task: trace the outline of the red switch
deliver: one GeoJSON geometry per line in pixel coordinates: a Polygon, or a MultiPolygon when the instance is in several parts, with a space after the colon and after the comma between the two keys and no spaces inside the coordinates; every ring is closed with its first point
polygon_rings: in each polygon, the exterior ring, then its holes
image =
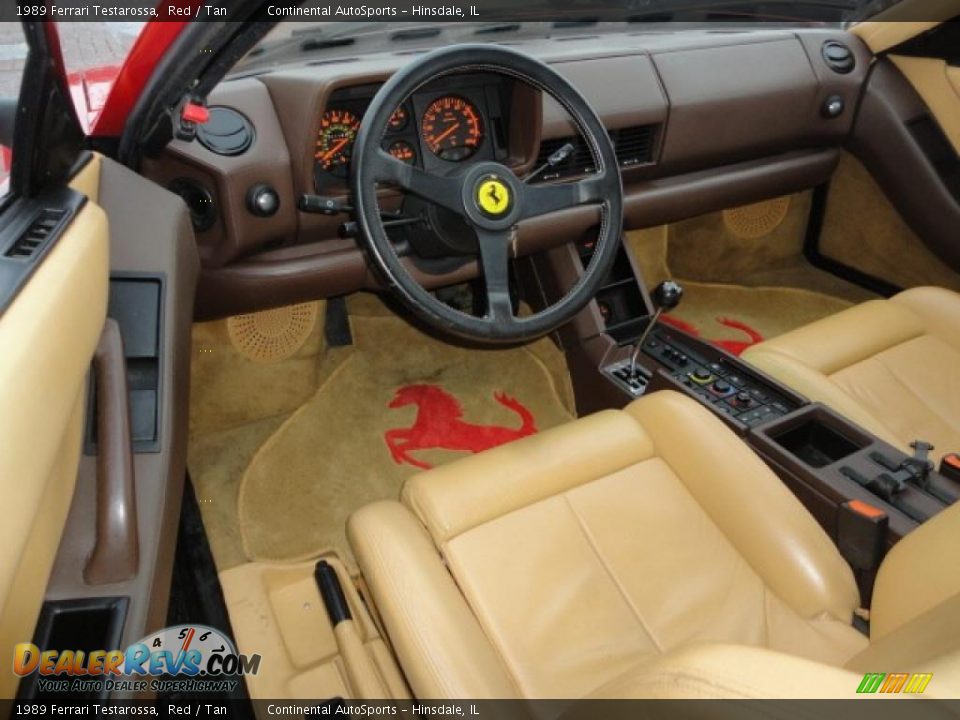
{"type": "Polygon", "coordinates": [[[960,482],[960,456],[956,453],[948,453],[943,456],[939,469],[940,474],[956,482],[960,482]]]}
{"type": "Polygon", "coordinates": [[[852,500],[845,504],[854,512],[866,518],[873,520],[876,520],[886,515],[884,511],[860,500],[852,500]]]}
{"type": "Polygon", "coordinates": [[[209,111],[204,105],[188,102],[184,104],[181,116],[183,121],[201,125],[207,123],[210,116],[209,111]]]}

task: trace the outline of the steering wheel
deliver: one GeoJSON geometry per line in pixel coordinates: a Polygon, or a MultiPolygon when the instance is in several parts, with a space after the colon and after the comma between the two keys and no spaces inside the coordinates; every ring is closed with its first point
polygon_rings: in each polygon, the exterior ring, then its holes
{"type": "Polygon", "coordinates": [[[502,343],[524,341],[543,336],[567,322],[593,298],[615,260],[622,229],[623,189],[614,147],[598,115],[572,85],[549,66],[525,54],[501,46],[476,44],[441,48],[419,58],[395,73],[377,92],[366,111],[353,151],[351,185],[360,233],[372,264],[410,310],[434,328],[471,340],[502,343]],[[401,161],[382,149],[382,140],[394,110],[412,94],[435,79],[457,72],[494,72],[522,80],[554,98],[566,110],[589,148],[597,172],[574,182],[525,184],[505,165],[487,160],[469,163],[449,176],[436,175],[401,161]],[[480,318],[450,307],[427,291],[404,266],[383,225],[377,194],[377,182],[388,183],[461,216],[476,233],[487,303],[485,314],[480,318]],[[509,261],[518,222],[584,204],[600,205],[601,223],[593,257],[577,282],[559,301],[529,316],[515,316],[509,290],[509,261]]]}

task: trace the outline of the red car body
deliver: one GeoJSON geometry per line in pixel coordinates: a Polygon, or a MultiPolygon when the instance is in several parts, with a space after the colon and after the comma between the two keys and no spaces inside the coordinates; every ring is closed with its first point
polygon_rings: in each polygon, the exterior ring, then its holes
{"type": "MultiPolygon", "coordinates": [[[[109,78],[111,67],[97,68],[75,74],[82,75],[77,81],[83,88],[84,106],[77,105],[82,120],[86,109],[88,125],[88,134],[96,136],[120,136],[126,120],[149,80],[156,65],[165,54],[188,23],[184,21],[171,21],[160,18],[151,21],[145,26],[135,42],[123,64],[118,68],[113,68],[114,76],[109,78]]],[[[75,100],[78,95],[71,85],[75,100]]]]}
{"type": "MultiPolygon", "coordinates": [[[[159,18],[146,24],[122,64],[113,64],[81,69],[67,73],[61,61],[60,69],[64,74],[81,126],[88,135],[102,137],[116,137],[121,134],[128,116],[142,93],[157,64],[187,25],[187,21],[171,21],[159,18]]],[[[0,188],[4,185],[9,174],[12,158],[10,149],[0,144],[0,188]]],[[[52,47],[59,47],[57,23],[52,22],[47,25],[47,34],[52,47]]]]}

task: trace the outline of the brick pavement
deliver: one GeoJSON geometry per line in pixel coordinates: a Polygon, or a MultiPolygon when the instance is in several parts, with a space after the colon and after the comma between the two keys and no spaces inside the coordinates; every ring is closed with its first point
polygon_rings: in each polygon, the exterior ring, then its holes
{"type": "MultiPolygon", "coordinates": [[[[61,46],[68,72],[87,68],[121,63],[144,23],[115,22],[111,23],[97,22],[59,22],[59,29],[61,46]]],[[[0,22],[0,98],[16,97],[19,93],[27,51],[22,26],[16,22],[0,22]]],[[[4,158],[0,157],[0,198],[6,193],[7,170],[4,158]]]]}
{"type": "MultiPolygon", "coordinates": [[[[125,57],[143,23],[113,22],[60,22],[58,26],[63,53],[68,71],[119,63],[125,57]]],[[[0,98],[18,94],[27,49],[20,24],[15,22],[0,22],[0,98]]]]}

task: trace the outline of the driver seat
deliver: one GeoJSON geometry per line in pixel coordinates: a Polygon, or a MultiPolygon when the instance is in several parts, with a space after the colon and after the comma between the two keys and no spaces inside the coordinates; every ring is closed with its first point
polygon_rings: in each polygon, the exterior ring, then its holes
{"type": "Polygon", "coordinates": [[[931,687],[956,691],[960,665],[960,575],[946,559],[960,530],[960,507],[945,511],[904,540],[889,554],[876,584],[871,641],[851,626],[859,598],[852,572],[815,520],[751,450],[704,407],[676,392],[663,391],[641,398],[620,411],[605,411],[415,476],[404,485],[400,502],[382,501],[362,508],[348,521],[348,536],[379,615],[413,692],[419,698],[854,697],[865,671],[912,669],[941,673],[931,687]]]}

